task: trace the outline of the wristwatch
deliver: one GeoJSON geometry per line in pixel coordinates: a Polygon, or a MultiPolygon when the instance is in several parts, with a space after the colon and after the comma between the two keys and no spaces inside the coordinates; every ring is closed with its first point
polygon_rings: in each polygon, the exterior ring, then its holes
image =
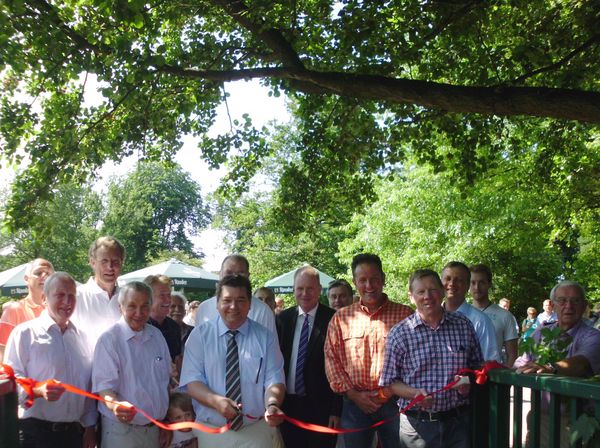
{"type": "Polygon", "coordinates": [[[552,374],[557,374],[558,370],[557,364],[553,362],[546,364],[546,368],[548,368],[552,374]]]}

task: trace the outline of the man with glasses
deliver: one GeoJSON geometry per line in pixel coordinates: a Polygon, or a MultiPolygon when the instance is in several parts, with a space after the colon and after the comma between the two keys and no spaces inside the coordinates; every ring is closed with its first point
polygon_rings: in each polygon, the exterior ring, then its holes
{"type": "MultiPolygon", "coordinates": [[[[600,332],[586,324],[582,318],[587,305],[584,288],[578,283],[571,281],[562,281],[552,289],[550,295],[557,317],[557,322],[549,323],[537,328],[532,336],[539,344],[542,337],[542,329],[547,328],[559,328],[572,338],[567,348],[566,356],[558,361],[542,364],[530,353],[526,353],[517,359],[514,365],[517,373],[530,374],[557,374],[562,376],[587,377],[600,373],[600,332]]],[[[549,396],[543,393],[542,410],[540,421],[540,430],[542,446],[549,444],[550,431],[548,410],[549,396]]],[[[559,446],[570,446],[569,441],[571,429],[566,411],[563,407],[561,414],[559,446]]],[[[528,428],[527,443],[530,439],[530,429],[532,425],[532,413],[527,416],[528,428]]]]}
{"type": "MultiPolygon", "coordinates": [[[[571,281],[562,281],[553,288],[550,295],[557,315],[557,322],[545,325],[544,328],[554,328],[558,327],[569,335],[572,339],[567,349],[567,354],[565,358],[556,362],[543,365],[538,363],[532,354],[526,353],[517,359],[514,365],[519,373],[531,374],[542,373],[547,373],[579,377],[588,377],[600,373],[600,331],[586,325],[582,318],[587,305],[584,288],[578,283],[571,281]]],[[[532,336],[536,341],[540,341],[542,328],[538,327],[532,336]]]]}
{"type": "Polygon", "coordinates": [[[94,274],[87,282],[77,288],[77,306],[73,315],[72,319],[80,328],[84,328],[88,334],[93,348],[101,334],[117,322],[121,316],[118,300],[119,289],[117,283],[126,255],[124,246],[116,239],[110,236],[103,236],[93,242],[88,252],[89,262],[94,274]]]}

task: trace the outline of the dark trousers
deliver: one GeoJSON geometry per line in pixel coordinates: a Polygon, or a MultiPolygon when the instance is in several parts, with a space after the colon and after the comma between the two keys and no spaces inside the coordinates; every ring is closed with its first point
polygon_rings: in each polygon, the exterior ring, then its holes
{"type": "Polygon", "coordinates": [[[19,444],[20,448],[81,448],[83,441],[83,429],[80,424],[76,422],[70,423],[55,423],[43,420],[33,418],[19,419],[19,444]]]}
{"type": "MultiPolygon", "coordinates": [[[[324,406],[315,403],[307,398],[296,395],[287,395],[284,402],[283,409],[286,415],[302,421],[316,424],[324,426],[328,426],[329,417],[328,412],[331,407],[329,403],[324,406]]],[[[334,448],[337,440],[337,436],[304,430],[284,421],[280,427],[281,434],[286,448],[306,448],[310,447],[321,448],[334,448]]]]}

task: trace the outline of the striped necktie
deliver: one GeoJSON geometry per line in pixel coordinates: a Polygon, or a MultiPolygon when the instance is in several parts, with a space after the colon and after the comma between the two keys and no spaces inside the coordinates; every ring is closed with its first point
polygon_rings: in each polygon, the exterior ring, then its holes
{"type": "MultiPolygon", "coordinates": [[[[226,361],[226,397],[232,399],[236,404],[241,404],[241,389],[239,363],[238,347],[235,339],[238,332],[237,330],[229,330],[227,333],[229,337],[227,348],[226,361]]],[[[243,415],[240,411],[234,418],[230,420],[231,428],[232,430],[236,431],[242,427],[243,421],[243,415]]]]}
{"type": "Polygon", "coordinates": [[[298,350],[298,354],[296,366],[295,387],[295,393],[298,395],[305,395],[304,368],[307,353],[307,349],[309,337],[309,315],[304,313],[304,321],[302,326],[298,350]]]}

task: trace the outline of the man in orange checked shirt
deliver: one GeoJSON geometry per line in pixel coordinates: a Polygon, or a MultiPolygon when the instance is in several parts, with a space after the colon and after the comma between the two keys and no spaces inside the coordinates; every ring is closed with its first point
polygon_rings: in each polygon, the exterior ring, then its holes
{"type": "Polygon", "coordinates": [[[43,289],[47,277],[54,273],[54,267],[50,262],[42,258],[38,258],[29,263],[25,271],[24,277],[28,290],[28,295],[21,300],[9,304],[2,314],[0,321],[0,361],[2,361],[5,347],[12,329],[19,324],[33,319],[39,317],[42,312],[45,308],[43,296],[43,289]]]}
{"type": "Polygon", "coordinates": [[[375,254],[359,254],[354,257],[352,263],[353,282],[360,296],[360,301],[339,310],[330,321],[325,347],[325,359],[326,373],[332,390],[343,395],[343,404],[340,428],[365,428],[380,420],[392,418],[389,422],[370,430],[344,434],[343,439],[346,448],[362,448],[371,446],[376,430],[382,448],[399,447],[399,421],[397,416],[398,408],[394,398],[381,392],[378,385],[383,363],[386,335],[394,325],[413,313],[412,309],[407,306],[390,301],[383,292],[385,280],[381,259],[375,254]]]}

